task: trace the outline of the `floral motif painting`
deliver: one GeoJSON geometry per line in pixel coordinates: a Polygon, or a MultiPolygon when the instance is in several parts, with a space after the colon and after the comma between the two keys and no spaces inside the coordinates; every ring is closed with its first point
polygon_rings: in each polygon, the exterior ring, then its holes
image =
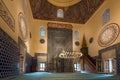
{"type": "Polygon", "coordinates": [[[9,10],[8,10],[6,6],[2,0],[0,0],[0,15],[2,18],[13,31],[15,31],[15,21],[9,10]]]}
{"type": "Polygon", "coordinates": [[[48,22],[47,26],[50,28],[55,28],[68,29],[72,29],[74,27],[70,24],[68,24],[56,23],[48,22]]]}
{"type": "Polygon", "coordinates": [[[98,38],[98,42],[100,46],[107,46],[111,44],[115,41],[118,36],[120,30],[118,24],[114,23],[112,23],[107,25],[101,30],[101,31],[98,38]]]}

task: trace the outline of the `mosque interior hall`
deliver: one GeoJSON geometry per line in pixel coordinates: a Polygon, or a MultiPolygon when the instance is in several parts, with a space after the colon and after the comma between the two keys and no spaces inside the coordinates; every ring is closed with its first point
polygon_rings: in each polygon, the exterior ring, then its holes
{"type": "Polygon", "coordinates": [[[0,80],[120,80],[120,0],[0,0],[0,80]]]}

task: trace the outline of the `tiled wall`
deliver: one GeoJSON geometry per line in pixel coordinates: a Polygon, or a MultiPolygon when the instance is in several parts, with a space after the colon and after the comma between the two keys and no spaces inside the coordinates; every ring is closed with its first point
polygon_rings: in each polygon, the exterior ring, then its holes
{"type": "Polygon", "coordinates": [[[27,53],[26,56],[26,73],[27,73],[31,72],[32,60],[32,56],[27,53]]]}
{"type": "Polygon", "coordinates": [[[16,75],[19,74],[19,48],[17,44],[12,38],[7,35],[9,34],[6,34],[0,27],[0,79],[3,78],[16,75]]]}

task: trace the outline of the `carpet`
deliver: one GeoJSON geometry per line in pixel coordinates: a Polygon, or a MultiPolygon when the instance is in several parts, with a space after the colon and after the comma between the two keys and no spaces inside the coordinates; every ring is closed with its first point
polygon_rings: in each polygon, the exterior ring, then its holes
{"type": "Polygon", "coordinates": [[[31,73],[23,74],[16,76],[6,79],[1,79],[4,80],[120,80],[120,76],[119,75],[105,74],[101,74],[87,73],[77,73],[79,72],[75,73],[58,73],[44,72],[34,72],[36,73],[31,73]]]}

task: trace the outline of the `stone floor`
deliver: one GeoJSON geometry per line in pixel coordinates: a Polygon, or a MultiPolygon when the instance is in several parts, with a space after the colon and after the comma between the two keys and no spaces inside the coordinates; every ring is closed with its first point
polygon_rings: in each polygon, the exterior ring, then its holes
{"type": "Polygon", "coordinates": [[[12,77],[8,79],[0,79],[1,80],[120,80],[120,76],[116,75],[106,74],[100,74],[86,73],[57,73],[43,72],[36,72],[34,73],[23,74],[13,77],[12,77]]]}

